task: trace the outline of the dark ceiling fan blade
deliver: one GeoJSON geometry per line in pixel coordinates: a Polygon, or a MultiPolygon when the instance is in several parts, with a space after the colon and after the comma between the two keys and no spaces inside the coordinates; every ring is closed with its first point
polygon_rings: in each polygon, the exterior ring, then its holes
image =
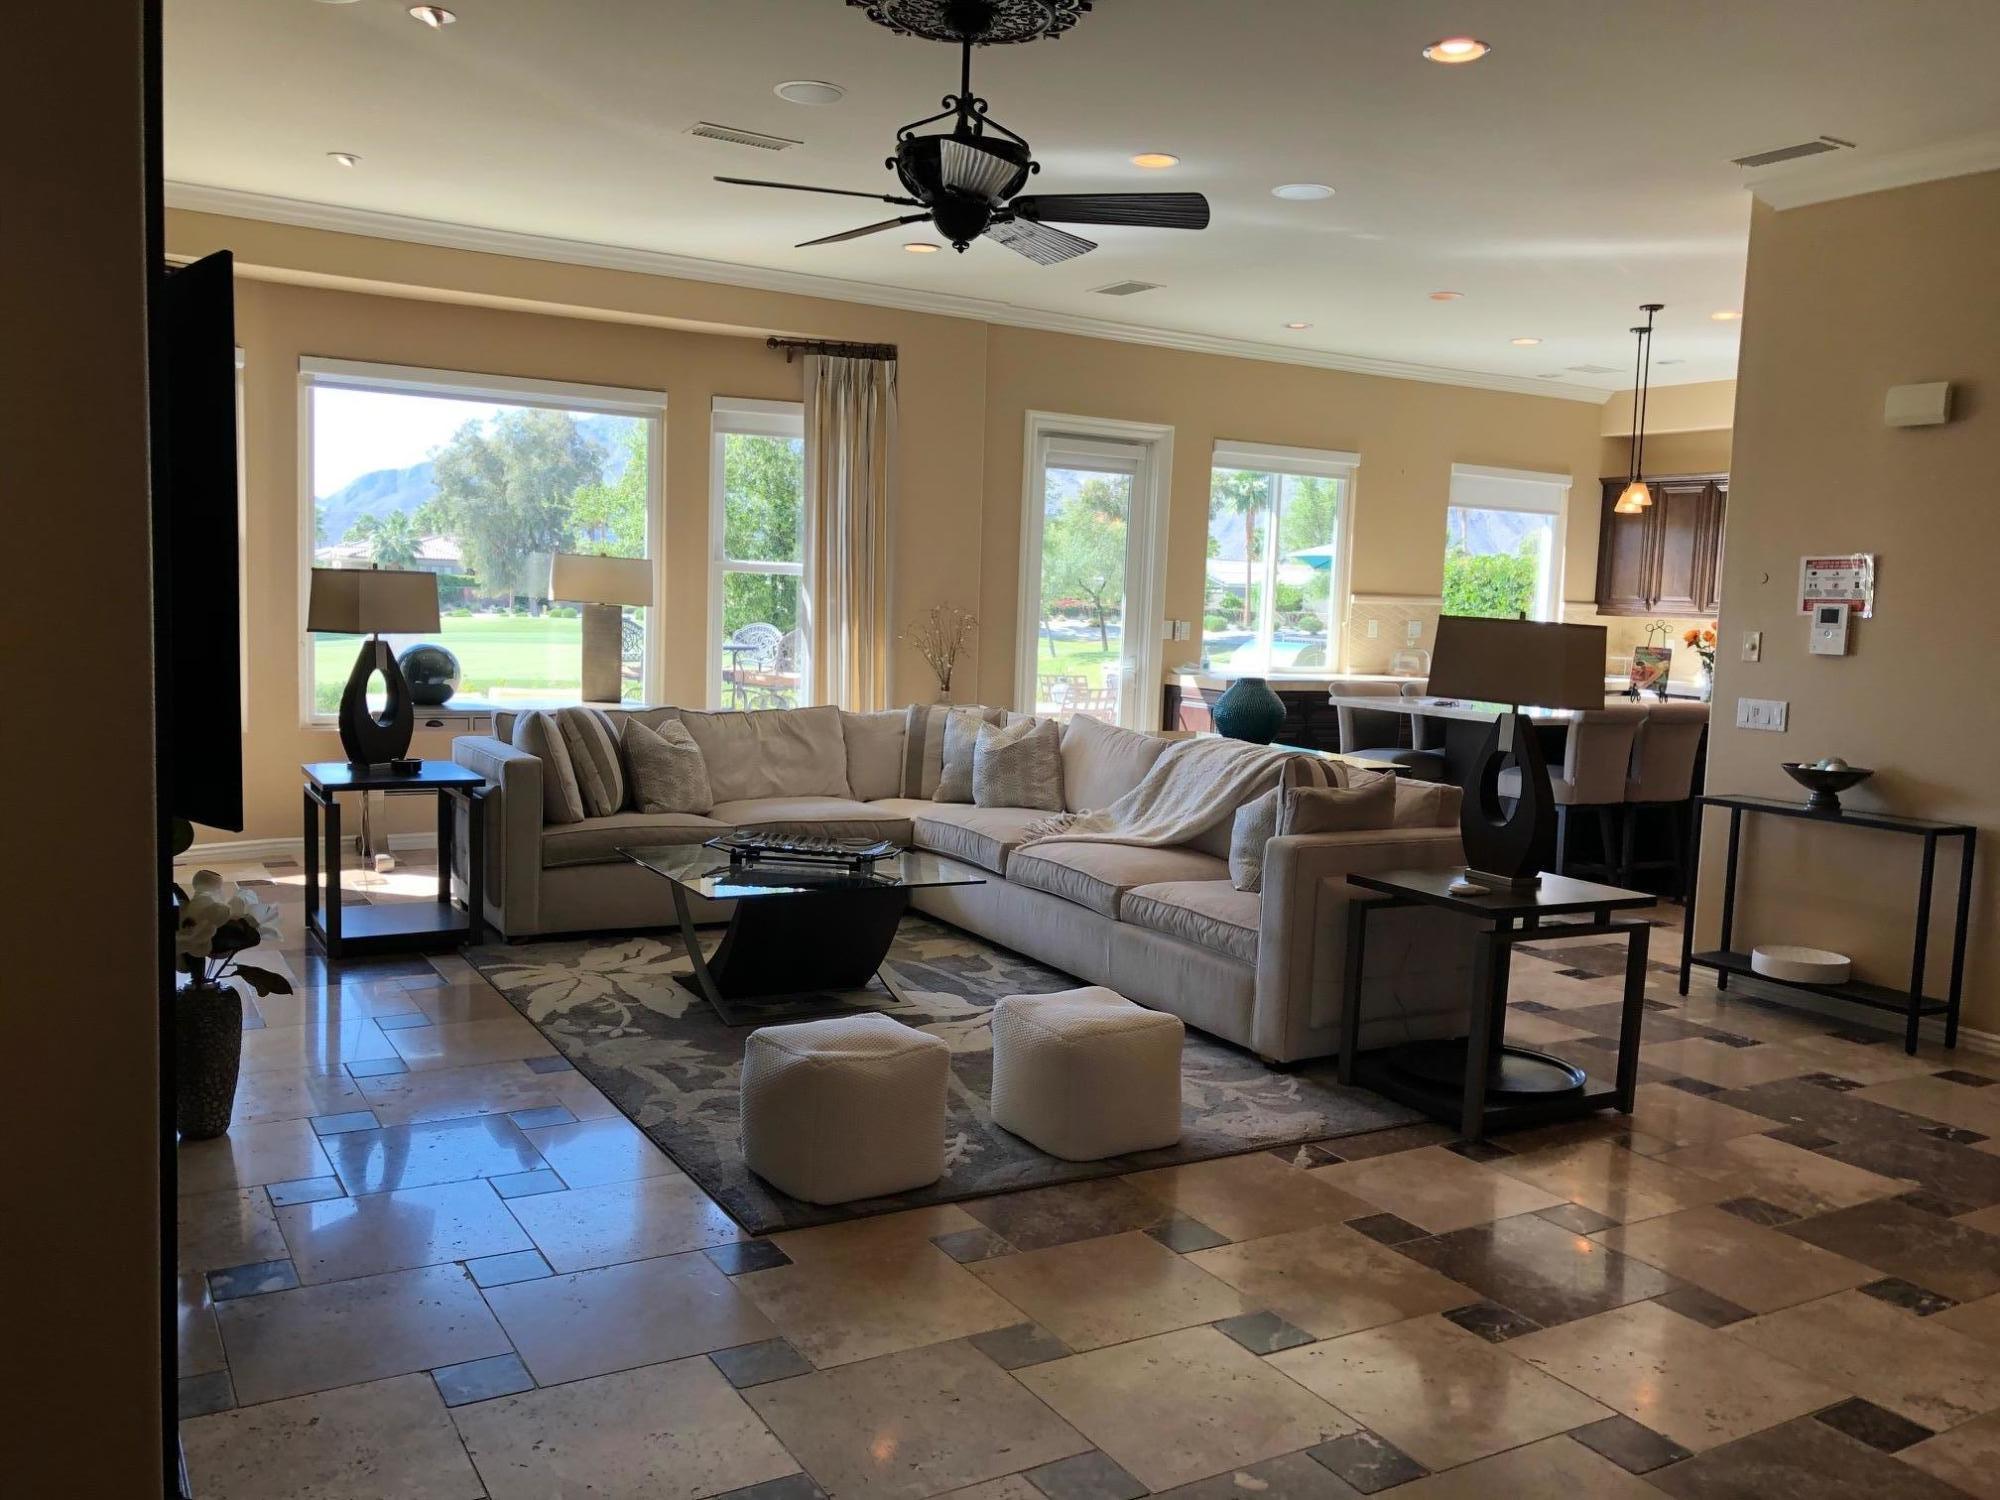
{"type": "Polygon", "coordinates": [[[1041,265],[1053,265],[1082,256],[1097,248],[1097,243],[1056,228],[1022,219],[1009,219],[993,222],[985,232],[986,236],[1041,265]]]}
{"type": "Polygon", "coordinates": [[[907,224],[928,220],[930,214],[924,213],[890,219],[802,243],[795,248],[804,248],[853,240],[907,224]]]}
{"type": "Polygon", "coordinates": [[[1008,206],[1018,215],[1035,221],[1198,230],[1208,227],[1210,220],[1209,202],[1199,193],[1113,193],[1109,194],[1047,194],[1018,196],[1008,206]]]}
{"type": "Polygon", "coordinates": [[[919,200],[901,196],[829,188],[723,176],[717,176],[714,180],[720,183],[854,197],[906,206],[919,206],[919,200]]]}

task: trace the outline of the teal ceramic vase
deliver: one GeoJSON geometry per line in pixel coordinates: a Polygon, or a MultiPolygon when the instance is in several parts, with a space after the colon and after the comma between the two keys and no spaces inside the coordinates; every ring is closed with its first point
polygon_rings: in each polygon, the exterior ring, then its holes
{"type": "Polygon", "coordinates": [[[1282,726],[1286,713],[1285,703],[1263,678],[1246,677],[1237,679],[1212,706],[1212,719],[1216,731],[1223,736],[1257,744],[1269,744],[1282,726]]]}

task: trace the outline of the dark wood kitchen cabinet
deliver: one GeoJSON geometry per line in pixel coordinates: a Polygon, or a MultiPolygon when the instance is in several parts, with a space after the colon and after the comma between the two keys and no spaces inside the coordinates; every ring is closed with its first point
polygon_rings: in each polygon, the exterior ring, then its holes
{"type": "Polygon", "coordinates": [[[1603,478],[1597,597],[1598,613],[1610,615],[1714,615],[1718,610],[1728,475],[1647,476],[1655,503],[1637,516],[1617,515],[1613,506],[1629,480],[1623,476],[1603,478]]]}

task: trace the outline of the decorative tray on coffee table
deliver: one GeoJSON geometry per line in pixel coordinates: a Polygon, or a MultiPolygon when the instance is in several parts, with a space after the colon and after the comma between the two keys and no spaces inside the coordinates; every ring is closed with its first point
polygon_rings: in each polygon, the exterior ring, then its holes
{"type": "Polygon", "coordinates": [[[902,853],[900,846],[888,840],[840,839],[771,833],[735,832],[707,840],[706,846],[726,854],[732,865],[767,863],[810,864],[864,870],[880,860],[902,853]]]}

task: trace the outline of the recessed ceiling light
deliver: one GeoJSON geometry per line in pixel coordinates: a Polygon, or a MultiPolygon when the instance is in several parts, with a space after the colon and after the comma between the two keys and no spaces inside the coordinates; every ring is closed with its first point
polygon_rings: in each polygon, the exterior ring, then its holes
{"type": "Polygon", "coordinates": [[[1430,300],[1444,302],[1459,300],[1464,296],[1463,292],[1452,290],[1438,290],[1428,294],[1430,300]]]}
{"type": "Polygon", "coordinates": [[[1271,189],[1273,196],[1287,201],[1318,201],[1328,199],[1335,195],[1335,189],[1327,185],[1315,183],[1285,183],[1271,189]]]}
{"type": "Polygon", "coordinates": [[[1134,155],[1130,159],[1132,164],[1143,169],[1152,170],[1163,170],[1177,166],[1181,159],[1171,154],[1155,152],[1146,152],[1134,155]]]}
{"type": "Polygon", "coordinates": [[[1511,339],[1510,343],[1517,347],[1531,347],[1539,345],[1543,340],[1538,337],[1525,336],[1511,339]]]}
{"type": "Polygon", "coordinates": [[[408,14],[413,18],[433,29],[439,29],[454,23],[457,19],[455,13],[441,6],[424,4],[409,7],[408,14]]]}
{"type": "Polygon", "coordinates": [[[822,106],[835,104],[844,97],[845,88],[829,82],[810,80],[795,80],[781,83],[774,88],[774,93],[779,97],[799,105],[822,106]]]}
{"type": "Polygon", "coordinates": [[[1716,311],[1710,314],[1711,320],[1721,322],[1725,322],[1739,320],[1742,315],[1740,311],[1725,309],[1716,311]]]}
{"type": "Polygon", "coordinates": [[[1423,57],[1435,62],[1454,65],[1472,62],[1484,57],[1492,50],[1488,43],[1466,36],[1455,36],[1442,39],[1423,48],[1423,57]]]}
{"type": "Polygon", "coordinates": [[[928,242],[908,242],[902,247],[908,252],[914,254],[937,254],[940,248],[937,244],[928,242]]]}
{"type": "Polygon", "coordinates": [[[345,168],[351,168],[357,165],[361,159],[357,154],[341,151],[327,152],[328,157],[337,164],[345,168]]]}
{"type": "Polygon", "coordinates": [[[1296,321],[1284,323],[1285,329],[1292,331],[1302,331],[1310,328],[1314,325],[1308,322],[1296,321]]]}

